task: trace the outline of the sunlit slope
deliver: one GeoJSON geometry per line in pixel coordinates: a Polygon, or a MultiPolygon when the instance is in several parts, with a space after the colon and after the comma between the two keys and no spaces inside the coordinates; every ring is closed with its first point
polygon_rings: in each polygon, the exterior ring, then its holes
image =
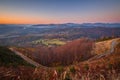
{"type": "Polygon", "coordinates": [[[33,44],[39,44],[47,46],[53,45],[57,45],[55,46],[59,45],[58,46],[66,44],[65,43],[65,42],[58,39],[38,39],[40,40],[32,41],[33,44]]]}
{"type": "Polygon", "coordinates": [[[98,42],[95,43],[95,47],[93,51],[94,51],[95,54],[101,54],[111,51],[111,47],[113,46],[113,47],[119,42],[117,42],[120,38],[117,38],[113,39],[104,41],[98,42]]]}

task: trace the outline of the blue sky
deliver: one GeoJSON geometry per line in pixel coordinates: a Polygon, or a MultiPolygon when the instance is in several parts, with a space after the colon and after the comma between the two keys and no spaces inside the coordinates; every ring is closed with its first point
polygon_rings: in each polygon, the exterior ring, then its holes
{"type": "Polygon", "coordinates": [[[1,11],[0,20],[2,24],[2,22],[5,23],[60,23],[73,22],[77,23],[92,22],[120,22],[120,15],[119,17],[120,11],[120,0],[0,0],[0,13],[1,11]]]}

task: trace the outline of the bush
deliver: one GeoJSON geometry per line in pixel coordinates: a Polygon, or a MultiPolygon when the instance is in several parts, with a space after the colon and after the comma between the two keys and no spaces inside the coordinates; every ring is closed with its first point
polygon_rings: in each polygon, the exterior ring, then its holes
{"type": "Polygon", "coordinates": [[[72,80],[70,77],[69,73],[67,73],[64,80],[72,80]]]}
{"type": "Polygon", "coordinates": [[[75,73],[76,71],[73,65],[71,68],[70,66],[70,72],[75,73]]]}
{"type": "Polygon", "coordinates": [[[89,70],[89,65],[87,64],[84,65],[85,70],[89,70]]]}
{"type": "Polygon", "coordinates": [[[58,68],[57,66],[57,71],[58,73],[62,73],[64,70],[65,69],[61,66],[59,66],[58,68]]]}

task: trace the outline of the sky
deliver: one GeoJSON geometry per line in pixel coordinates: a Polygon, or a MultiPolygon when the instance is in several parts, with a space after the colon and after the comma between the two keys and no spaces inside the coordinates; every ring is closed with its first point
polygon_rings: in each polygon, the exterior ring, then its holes
{"type": "Polygon", "coordinates": [[[120,0],[0,0],[0,24],[43,24],[60,23],[94,23],[98,22],[109,23],[120,23],[120,0]]]}

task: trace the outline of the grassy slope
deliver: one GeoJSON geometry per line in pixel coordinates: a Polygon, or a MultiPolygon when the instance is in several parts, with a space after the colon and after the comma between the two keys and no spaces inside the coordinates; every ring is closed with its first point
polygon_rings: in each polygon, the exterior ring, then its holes
{"type": "Polygon", "coordinates": [[[115,66],[120,67],[120,39],[117,40],[118,43],[115,48],[115,52],[114,50],[113,54],[107,56],[94,61],[90,62],[90,63],[98,65],[105,65],[109,67],[111,66],[109,65],[111,65],[115,66]]]}
{"type": "Polygon", "coordinates": [[[112,41],[119,39],[117,38],[114,39],[106,40],[98,42],[95,43],[94,53],[97,54],[105,53],[105,52],[109,51],[111,47],[112,41]]]}
{"type": "MultiPolygon", "coordinates": [[[[96,48],[95,53],[99,55],[101,53],[108,51],[110,49],[111,43],[113,40],[116,40],[117,42],[117,44],[114,49],[114,52],[111,54],[100,58],[89,62],[90,65],[92,65],[96,66],[94,65],[99,66],[106,66],[110,67],[108,66],[112,64],[113,65],[115,65],[115,63],[118,64],[120,63],[120,38],[116,38],[116,39],[113,39],[99,42],[96,43],[96,46],[95,50],[96,48]]],[[[86,64],[86,63],[87,62],[83,63],[86,64]]]]}
{"type": "Polygon", "coordinates": [[[0,66],[16,66],[21,65],[32,66],[30,64],[25,61],[20,57],[8,49],[9,48],[4,47],[0,47],[0,66]]]}
{"type": "MultiPolygon", "coordinates": [[[[58,76],[57,76],[57,80],[83,80],[84,79],[85,80],[86,78],[89,78],[90,80],[100,80],[100,79],[102,80],[117,80],[118,79],[119,80],[120,78],[119,75],[120,75],[120,71],[118,69],[120,69],[120,65],[119,64],[120,64],[120,40],[119,40],[119,44],[116,46],[115,51],[112,55],[110,55],[101,59],[97,60],[94,62],[89,63],[89,65],[86,64],[85,62],[85,65],[84,64],[81,64],[80,65],[78,64],[78,65],[69,66],[66,69],[65,67],[57,67],[57,68],[55,68],[58,74],[58,76]],[[104,77],[105,79],[103,79],[104,77]],[[113,68],[110,68],[113,67],[113,68]],[[61,76],[63,76],[61,77],[61,76]],[[103,76],[101,77],[101,76],[103,76]],[[98,67],[97,67],[98,66],[98,67]],[[91,68],[90,68],[91,67],[91,68]],[[94,68],[95,67],[95,68],[94,68]],[[102,79],[101,78],[102,78],[102,79]]],[[[23,69],[26,70],[26,71],[22,72],[23,74],[24,72],[28,72],[27,75],[25,76],[25,74],[24,75],[19,75],[22,76],[22,79],[24,79],[24,80],[30,80],[30,79],[34,79],[35,80],[36,79],[36,80],[47,80],[48,79],[48,80],[53,80],[54,78],[53,78],[54,76],[53,76],[54,75],[54,71],[52,70],[52,68],[48,70],[48,69],[36,68],[33,73],[33,72],[30,70],[27,71],[26,69],[23,69]],[[31,71],[31,72],[28,72],[28,71],[31,71]],[[28,74],[29,73],[29,75],[28,74]],[[24,77],[26,77],[24,78],[24,77]],[[32,75],[32,76],[31,76],[32,75]],[[52,78],[51,78],[52,77],[52,78]]],[[[3,70],[3,69],[0,69],[0,70],[3,70]]],[[[13,70],[14,71],[14,70],[13,70]]]]}

